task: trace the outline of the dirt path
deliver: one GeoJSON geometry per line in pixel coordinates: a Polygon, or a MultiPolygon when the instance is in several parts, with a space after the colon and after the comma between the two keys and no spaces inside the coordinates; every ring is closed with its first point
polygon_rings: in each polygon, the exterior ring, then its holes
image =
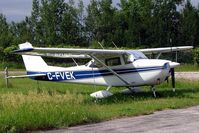
{"type": "MultiPolygon", "coordinates": [[[[26,73],[26,71],[9,71],[9,76],[23,75],[27,74],[26,73]]],[[[4,71],[0,71],[0,78],[3,77],[4,79],[5,73],[4,71]]]]}
{"type": "Polygon", "coordinates": [[[183,79],[194,80],[199,80],[199,72],[177,72],[175,74],[177,79],[178,78],[183,79]]]}
{"type": "Polygon", "coordinates": [[[47,131],[41,131],[31,132],[34,133],[191,133],[198,133],[199,119],[199,106],[194,106],[196,107],[192,107],[185,109],[166,110],[162,111],[155,112],[154,114],[135,117],[131,117],[102,122],[101,123],[91,124],[79,126],[69,127],[68,129],[64,129],[47,131]]]}

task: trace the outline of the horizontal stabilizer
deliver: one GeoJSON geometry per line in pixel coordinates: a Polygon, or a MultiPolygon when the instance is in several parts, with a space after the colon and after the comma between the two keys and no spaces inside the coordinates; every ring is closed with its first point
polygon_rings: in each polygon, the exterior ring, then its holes
{"type": "Polygon", "coordinates": [[[5,78],[28,78],[41,77],[46,76],[46,74],[34,74],[30,75],[25,75],[13,76],[9,76],[5,78]]]}

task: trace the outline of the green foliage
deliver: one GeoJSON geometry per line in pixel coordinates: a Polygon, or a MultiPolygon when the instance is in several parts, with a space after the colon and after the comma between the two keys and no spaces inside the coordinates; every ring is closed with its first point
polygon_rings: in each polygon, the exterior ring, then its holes
{"type": "Polygon", "coordinates": [[[20,62],[19,60],[17,64],[16,61],[8,61],[10,62],[6,61],[2,61],[0,64],[0,71],[4,71],[4,70],[6,67],[12,70],[17,70],[15,69],[20,70],[21,69],[25,70],[24,65],[22,61],[23,60],[19,57],[16,57],[20,59],[21,59],[20,62]]]}
{"type": "Polygon", "coordinates": [[[101,48],[101,47],[99,43],[100,42],[94,41],[92,42],[90,47],[95,49],[96,48],[102,49],[101,48]]]}
{"type": "Polygon", "coordinates": [[[105,48],[113,46],[113,43],[120,47],[134,48],[138,47],[142,48],[153,47],[176,46],[181,45],[192,45],[197,48],[199,41],[199,37],[197,36],[199,33],[199,8],[192,5],[189,0],[186,1],[182,0],[160,0],[156,1],[146,0],[120,0],[120,3],[115,7],[112,0],[91,0],[88,7],[84,7],[84,3],[83,0],[73,1],[75,0],[70,0],[67,2],[64,0],[33,0],[31,15],[26,17],[24,21],[8,23],[4,15],[0,13],[0,60],[8,60],[8,54],[3,50],[9,47],[16,46],[27,41],[31,42],[35,46],[49,46],[56,47],[60,45],[64,45],[61,47],[67,47],[67,44],[77,45],[81,47],[88,47],[90,46],[96,48],[99,46],[96,42],[101,42],[105,48]],[[184,8],[177,8],[182,6],[184,3],[184,8]]]}
{"type": "Polygon", "coordinates": [[[20,61],[21,60],[20,55],[12,54],[11,53],[18,48],[16,47],[18,46],[12,45],[10,46],[5,48],[3,52],[3,56],[2,60],[6,61],[4,63],[7,61],[10,62],[15,63],[20,61]]]}
{"type": "Polygon", "coordinates": [[[12,37],[9,29],[9,25],[7,24],[6,19],[3,15],[4,14],[0,14],[0,46],[1,48],[5,48],[11,43],[12,37]]]}
{"type": "Polygon", "coordinates": [[[199,64],[199,48],[195,48],[194,51],[194,61],[198,66],[199,64]]]}
{"type": "Polygon", "coordinates": [[[176,66],[175,71],[180,72],[198,72],[199,70],[199,65],[195,64],[179,64],[181,65],[177,67],[176,66]]]}
{"type": "Polygon", "coordinates": [[[4,53],[8,55],[10,53],[17,49],[18,48],[14,45],[12,45],[4,49],[4,53]]]}
{"type": "Polygon", "coordinates": [[[196,46],[195,41],[197,37],[197,33],[199,18],[197,10],[192,6],[189,0],[187,0],[187,2],[184,9],[182,13],[182,17],[183,16],[181,21],[182,29],[182,34],[180,40],[181,38],[181,43],[185,45],[191,45],[196,46]]]}

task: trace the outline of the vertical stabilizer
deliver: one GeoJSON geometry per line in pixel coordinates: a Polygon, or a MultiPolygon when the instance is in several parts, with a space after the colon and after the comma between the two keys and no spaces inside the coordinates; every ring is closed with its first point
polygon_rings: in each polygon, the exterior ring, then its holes
{"type": "MultiPolygon", "coordinates": [[[[48,66],[44,60],[39,56],[23,55],[22,56],[26,70],[27,71],[31,72],[29,71],[36,72],[34,71],[39,72],[46,71],[46,70],[48,66]]],[[[29,42],[25,42],[27,43],[19,44],[20,49],[31,49],[33,48],[31,44],[29,42]]]]}

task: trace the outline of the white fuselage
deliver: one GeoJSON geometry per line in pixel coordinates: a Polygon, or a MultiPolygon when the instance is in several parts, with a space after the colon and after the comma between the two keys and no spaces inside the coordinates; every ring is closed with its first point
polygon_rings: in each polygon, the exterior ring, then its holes
{"type": "Polygon", "coordinates": [[[41,72],[30,72],[29,70],[28,74],[37,73],[45,73],[46,75],[47,76],[43,79],[49,81],[54,81],[71,83],[92,84],[107,86],[136,86],[151,85],[155,85],[160,83],[164,81],[169,75],[170,66],[171,67],[175,67],[176,64],[173,65],[171,61],[166,60],[148,59],[140,59],[128,64],[124,64],[117,66],[109,67],[113,70],[127,82],[129,83],[128,85],[104,67],[98,68],[92,68],[88,66],[85,65],[66,68],[60,67],[49,66],[44,70],[41,72]]]}
{"type": "MultiPolygon", "coordinates": [[[[149,49],[129,50],[118,50],[96,49],[90,49],[58,48],[50,48],[34,47],[28,42],[19,45],[20,49],[13,51],[18,54],[21,54],[28,74],[24,76],[39,80],[52,81],[72,83],[91,84],[101,85],[108,86],[132,86],[155,85],[160,83],[170,76],[170,70],[174,81],[174,69],[170,69],[180,64],[179,63],[166,60],[152,59],[148,59],[143,53],[158,54],[157,59],[162,53],[186,50],[194,48],[191,46],[176,47],[160,48],[149,49]],[[88,58],[93,59],[86,65],[64,68],[62,67],[48,66],[46,62],[42,58],[42,56],[50,57],[67,58],[88,58]]],[[[23,75],[19,77],[24,77],[23,75]]]]}

